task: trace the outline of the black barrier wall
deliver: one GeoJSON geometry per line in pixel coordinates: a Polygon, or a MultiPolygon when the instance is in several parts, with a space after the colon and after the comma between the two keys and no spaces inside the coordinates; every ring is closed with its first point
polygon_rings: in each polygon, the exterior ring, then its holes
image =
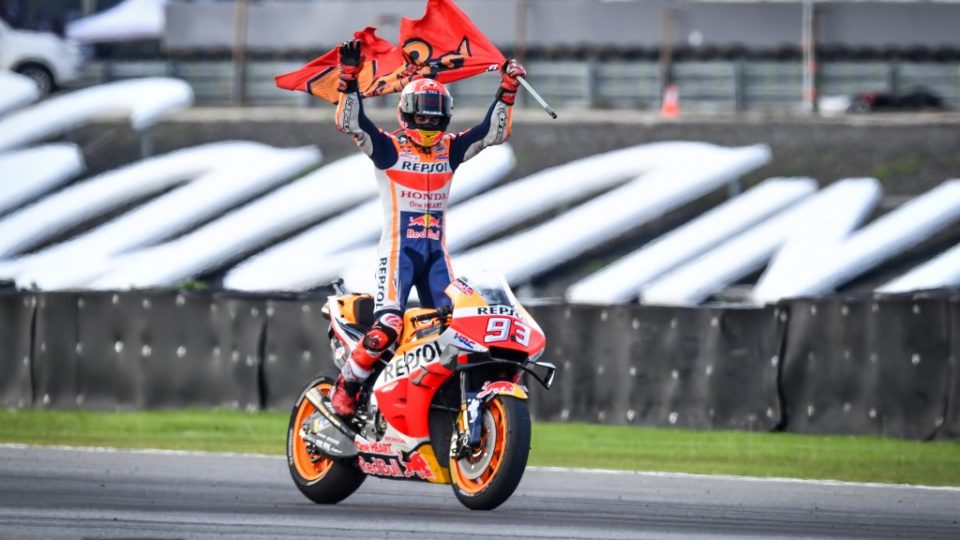
{"type": "MultiPolygon", "coordinates": [[[[946,439],[960,438],[960,339],[951,339],[951,351],[947,384],[949,389],[944,410],[944,425],[942,430],[938,433],[938,437],[946,439]]],[[[950,306],[951,330],[955,328],[960,332],[960,298],[951,298],[950,306]]]]}
{"type": "Polygon", "coordinates": [[[915,298],[905,296],[880,299],[868,298],[842,298],[799,300],[790,303],[791,313],[786,345],[787,352],[782,379],[787,425],[791,431],[811,433],[854,433],[925,439],[933,438],[944,424],[951,380],[952,329],[949,298],[915,298]]]}
{"type": "Polygon", "coordinates": [[[0,407],[20,408],[33,403],[31,351],[36,300],[33,296],[7,293],[0,293],[0,407]]]}
{"type": "Polygon", "coordinates": [[[267,319],[265,341],[265,359],[263,373],[263,406],[270,409],[284,409],[292,406],[300,391],[310,378],[318,374],[335,377],[338,371],[331,359],[330,342],[327,335],[328,322],[320,314],[325,300],[318,298],[301,298],[297,299],[269,300],[266,305],[267,319]]]}
{"type": "MultiPolygon", "coordinates": [[[[560,368],[552,391],[531,383],[531,411],[536,419],[709,429],[776,430],[810,433],[872,434],[919,439],[960,437],[960,298],[943,293],[909,296],[803,299],[761,308],[546,305],[530,309],[548,336],[545,358],[560,368]]],[[[143,290],[120,292],[9,293],[0,296],[0,404],[9,408],[26,406],[107,410],[196,406],[280,410],[290,407],[304,383],[315,374],[335,375],[322,308],[326,294],[284,295],[245,295],[228,292],[202,293],[168,290],[143,290]]]]}
{"type": "MultiPolygon", "coordinates": [[[[61,408],[84,406],[77,372],[82,349],[79,343],[79,320],[78,295],[73,293],[46,293],[35,295],[36,307],[31,359],[32,369],[33,404],[44,407],[61,408]]],[[[97,365],[103,360],[97,358],[88,361],[97,365]]]]}
{"type": "Polygon", "coordinates": [[[533,387],[534,415],[543,419],[677,427],[771,430],[781,421],[777,379],[784,322],[779,308],[748,309],[709,309],[630,306],[559,306],[542,306],[531,311],[549,337],[546,358],[561,367],[554,389],[548,392],[533,387]]]}

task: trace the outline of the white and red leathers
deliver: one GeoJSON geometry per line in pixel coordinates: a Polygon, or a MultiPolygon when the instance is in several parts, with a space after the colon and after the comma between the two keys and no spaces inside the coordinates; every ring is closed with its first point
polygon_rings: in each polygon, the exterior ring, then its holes
{"type": "MultiPolygon", "coordinates": [[[[374,363],[397,339],[402,329],[402,315],[411,289],[416,285],[421,305],[432,308],[444,307],[450,304],[443,291],[451,281],[452,271],[445,245],[445,215],[452,178],[459,165],[476,155],[485,147],[505,142],[510,136],[513,95],[502,88],[481,122],[470,129],[457,133],[445,132],[453,102],[443,85],[434,80],[422,79],[409,83],[401,94],[398,115],[402,128],[390,134],[375,126],[364,113],[362,97],[354,84],[342,83],[335,123],[341,132],[351,135],[358,147],[371,158],[377,170],[377,180],[384,216],[384,228],[379,242],[375,300],[375,324],[343,368],[345,382],[361,382],[367,378],[374,363]],[[418,124],[413,117],[420,118],[438,116],[440,122],[418,124]]],[[[341,415],[356,403],[342,403],[333,402],[341,415]]],[[[343,383],[338,381],[337,395],[343,383]]]]}

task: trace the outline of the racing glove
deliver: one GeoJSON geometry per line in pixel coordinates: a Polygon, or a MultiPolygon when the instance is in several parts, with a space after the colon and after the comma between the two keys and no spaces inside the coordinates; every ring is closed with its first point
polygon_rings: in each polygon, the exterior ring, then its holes
{"type": "Polygon", "coordinates": [[[499,100],[509,105],[514,105],[516,97],[516,93],[520,84],[516,77],[526,76],[526,72],[523,66],[515,59],[510,59],[504,63],[501,70],[502,74],[501,85],[497,96],[499,100]]]}
{"type": "Polygon", "coordinates": [[[358,92],[358,78],[363,66],[364,58],[361,54],[361,44],[360,40],[344,41],[339,48],[339,57],[340,79],[338,85],[338,91],[345,93],[358,92]]]}

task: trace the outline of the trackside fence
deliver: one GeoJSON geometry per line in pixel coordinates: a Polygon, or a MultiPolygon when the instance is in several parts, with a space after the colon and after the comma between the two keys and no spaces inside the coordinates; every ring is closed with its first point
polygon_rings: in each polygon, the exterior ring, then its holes
{"type": "MultiPolygon", "coordinates": [[[[122,60],[92,62],[86,66],[83,84],[89,85],[143,76],[165,76],[181,78],[192,86],[197,104],[210,106],[237,105],[306,107],[323,105],[321,101],[304,93],[279,90],[273,81],[276,75],[297,69],[311,60],[305,57],[301,60],[252,60],[240,71],[228,60],[122,60]],[[235,89],[243,88],[242,99],[235,89]]],[[[790,60],[712,60],[708,61],[679,61],[674,64],[672,80],[677,83],[682,110],[700,113],[725,113],[747,111],[774,112],[800,112],[804,110],[802,62],[790,60]]],[[[658,62],[650,60],[532,60],[527,63],[530,81],[555,108],[592,109],[655,110],[661,106],[661,90],[665,82],[658,62]]],[[[852,96],[864,92],[880,92],[896,95],[922,90],[936,94],[947,107],[960,108],[960,63],[955,61],[933,62],[884,61],[876,60],[855,62],[825,60],[819,63],[818,93],[821,97],[852,96]]],[[[456,82],[449,85],[458,107],[487,107],[499,81],[499,74],[491,73],[456,82]]],[[[371,100],[369,106],[395,108],[396,97],[371,100]]],[[[539,108],[536,102],[521,93],[519,107],[539,108]]]]}
{"type": "MultiPolygon", "coordinates": [[[[549,392],[531,383],[531,409],[536,419],[709,429],[879,435],[913,439],[943,439],[960,437],[960,295],[948,290],[911,295],[808,298],[758,308],[543,305],[530,310],[546,332],[549,346],[544,358],[560,367],[555,384],[549,392]]],[[[193,407],[222,407],[249,410],[288,408],[307,379],[318,373],[335,375],[321,309],[325,294],[251,295],[227,291],[136,290],[120,292],[0,292],[0,407],[110,410],[193,407]]]]}

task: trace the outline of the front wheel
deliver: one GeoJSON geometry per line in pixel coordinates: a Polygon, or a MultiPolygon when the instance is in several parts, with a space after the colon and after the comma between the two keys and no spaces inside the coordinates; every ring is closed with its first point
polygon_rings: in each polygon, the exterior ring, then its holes
{"type": "Polygon", "coordinates": [[[473,510],[491,510],[505,502],[517,488],[525,470],[530,447],[531,423],[526,401],[499,394],[484,406],[480,448],[471,454],[458,460],[451,459],[450,468],[454,493],[462,504],[473,510]]]}
{"type": "Polygon", "coordinates": [[[316,408],[305,396],[311,388],[317,388],[325,397],[332,391],[333,381],[326,377],[318,377],[311,381],[304,389],[293,408],[288,428],[287,447],[288,467],[297,488],[310,500],[319,504],[336,504],[352,494],[363,483],[365,476],[357,467],[349,463],[331,459],[320,453],[301,436],[301,428],[305,423],[310,422],[315,414],[319,414],[316,408]]]}

